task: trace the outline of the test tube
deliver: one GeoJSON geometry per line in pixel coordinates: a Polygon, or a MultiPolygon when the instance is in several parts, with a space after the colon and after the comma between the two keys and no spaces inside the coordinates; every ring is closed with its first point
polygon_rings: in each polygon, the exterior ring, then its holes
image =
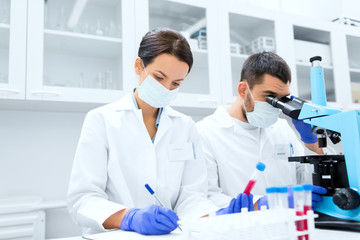
{"type": "MultiPolygon", "coordinates": [[[[303,216],[304,214],[304,190],[303,186],[299,185],[294,185],[292,188],[293,192],[293,196],[294,206],[296,213],[297,216],[303,216]]],[[[304,220],[299,220],[295,222],[296,224],[297,231],[304,231],[304,220]]],[[[298,240],[304,240],[305,238],[305,236],[301,235],[303,236],[298,236],[298,240]]]]}
{"type": "Polygon", "coordinates": [[[249,195],[257,180],[261,172],[263,172],[265,168],[265,164],[261,162],[258,162],[256,166],[256,168],[252,174],[252,175],[244,191],[245,194],[249,195]]]}
{"type": "Polygon", "coordinates": [[[278,193],[278,204],[280,208],[289,208],[288,197],[288,190],[287,186],[281,186],[283,187],[278,187],[277,191],[278,193]]]}
{"type": "Polygon", "coordinates": [[[278,204],[277,189],[278,191],[277,187],[268,187],[267,189],[266,187],[266,192],[268,199],[269,209],[273,209],[278,207],[278,204]]]}
{"type": "MultiPolygon", "coordinates": [[[[304,213],[306,216],[307,212],[307,211],[311,210],[312,206],[312,195],[313,185],[309,184],[305,184],[307,185],[303,185],[304,191],[304,213]]],[[[308,230],[308,224],[306,219],[305,218],[304,225],[304,230],[308,230]]],[[[305,239],[307,240],[309,239],[309,235],[305,235],[305,239]]]]}

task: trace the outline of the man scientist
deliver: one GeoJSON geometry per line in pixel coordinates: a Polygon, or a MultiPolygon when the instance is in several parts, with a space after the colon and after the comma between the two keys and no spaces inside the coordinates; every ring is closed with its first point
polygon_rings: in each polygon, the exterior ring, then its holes
{"type": "MultiPolygon", "coordinates": [[[[281,98],[290,94],[289,87],[291,80],[291,72],[286,62],[276,54],[268,52],[251,55],[245,62],[241,74],[241,78],[237,88],[238,96],[229,109],[219,108],[211,115],[198,122],[197,126],[203,141],[203,147],[208,169],[209,187],[208,197],[219,207],[227,206],[232,198],[244,190],[258,161],[266,163],[266,169],[258,180],[252,192],[255,195],[265,195],[265,187],[311,183],[312,166],[298,163],[288,163],[288,157],[294,155],[304,155],[304,148],[286,120],[278,118],[280,110],[267,103],[265,97],[270,95],[281,98]]],[[[317,138],[311,131],[311,126],[300,121],[294,121],[294,125],[300,134],[302,140],[307,148],[321,155],[323,151],[318,147],[317,138]]],[[[326,193],[326,189],[314,185],[313,196],[313,205],[322,200],[321,194],[326,193]]],[[[254,208],[263,205],[267,205],[267,197],[261,197],[254,208]]]]}

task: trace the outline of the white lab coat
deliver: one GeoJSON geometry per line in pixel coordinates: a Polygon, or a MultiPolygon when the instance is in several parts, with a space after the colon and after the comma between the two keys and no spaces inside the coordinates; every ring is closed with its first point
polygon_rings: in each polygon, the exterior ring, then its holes
{"type": "Polygon", "coordinates": [[[244,190],[256,166],[257,162],[261,161],[266,164],[266,168],[264,172],[260,177],[252,191],[253,195],[265,195],[265,187],[274,186],[280,186],[301,183],[311,183],[311,178],[312,166],[306,166],[303,164],[288,162],[287,158],[290,154],[290,145],[292,145],[293,151],[292,155],[304,155],[304,149],[285,119],[280,119],[274,124],[267,128],[258,128],[234,118],[233,119],[223,107],[219,107],[214,114],[209,116],[197,123],[197,127],[202,138],[203,142],[203,147],[208,169],[209,181],[209,197],[217,206],[222,207],[227,206],[232,197],[235,197],[244,190]]]}
{"type": "Polygon", "coordinates": [[[142,111],[136,108],[129,93],[119,101],[90,111],[85,118],[74,161],[67,198],[69,211],[72,217],[79,225],[84,227],[84,234],[105,231],[102,225],[107,218],[122,209],[135,207],[140,208],[153,204],[158,204],[144,186],[147,182],[155,191],[165,206],[176,211],[180,218],[185,217],[199,217],[217,209],[211,201],[207,200],[207,176],[206,167],[200,145],[201,141],[194,123],[191,118],[180,113],[167,106],[163,109],[154,143],[151,140],[142,118],[142,111]]]}

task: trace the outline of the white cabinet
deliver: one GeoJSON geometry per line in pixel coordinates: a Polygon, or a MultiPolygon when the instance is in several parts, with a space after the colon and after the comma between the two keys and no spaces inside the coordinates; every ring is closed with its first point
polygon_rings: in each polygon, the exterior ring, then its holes
{"type": "Polygon", "coordinates": [[[221,44],[221,73],[223,104],[230,105],[236,96],[238,96],[237,87],[240,80],[242,66],[246,59],[252,54],[264,51],[276,52],[275,21],[276,17],[273,12],[244,6],[238,2],[229,0],[227,4],[219,5],[220,12],[219,21],[223,26],[219,27],[220,32],[219,33],[221,44]]]}
{"type": "Polygon", "coordinates": [[[316,55],[322,56],[328,102],[333,105],[358,107],[360,78],[360,59],[358,55],[360,40],[360,29],[327,22],[315,21],[301,17],[247,5],[234,0],[214,1],[194,0],[75,0],[0,0],[0,99],[17,99],[65,102],[105,103],[117,100],[138,85],[138,78],[134,70],[134,64],[141,39],[146,32],[157,27],[165,27],[181,31],[187,37],[193,52],[194,62],[193,68],[181,86],[179,95],[172,105],[178,107],[207,108],[212,109],[221,104],[230,105],[237,95],[237,88],[243,63],[250,54],[261,51],[272,51],[282,56],[289,65],[292,71],[291,93],[310,101],[310,67],[309,58],[316,55]]]}
{"type": "Polygon", "coordinates": [[[102,1],[98,0],[81,1],[65,0],[50,0],[46,1],[40,0],[34,0],[29,3],[27,51],[27,78],[26,99],[77,102],[91,102],[104,103],[117,100],[130,89],[129,84],[134,78],[132,62],[134,58],[135,42],[134,34],[128,34],[134,31],[134,6],[129,1],[113,0],[102,1]]]}
{"type": "Polygon", "coordinates": [[[11,99],[23,99],[25,95],[25,82],[26,50],[26,27],[27,5],[27,0],[1,0],[0,3],[0,98],[11,99]]]}
{"type": "Polygon", "coordinates": [[[306,21],[297,19],[292,23],[293,27],[294,54],[296,70],[297,94],[300,98],[307,100],[311,100],[310,81],[310,70],[311,64],[309,59],[314,56],[322,56],[322,61],[321,66],[323,67],[325,82],[326,93],[328,102],[337,102],[334,73],[334,65],[332,47],[331,34],[332,32],[331,23],[326,24],[316,23],[312,21],[306,21]]]}
{"type": "Polygon", "coordinates": [[[197,107],[216,107],[220,102],[220,96],[221,92],[216,84],[218,83],[218,70],[217,66],[218,62],[217,53],[218,44],[217,23],[216,1],[179,1],[157,0],[138,0],[136,9],[137,19],[143,19],[137,22],[137,29],[138,43],[140,42],[140,38],[148,31],[155,28],[160,27],[170,28],[182,32],[189,42],[193,54],[194,64],[189,74],[185,79],[180,88],[179,97],[171,104],[174,106],[197,107]]]}
{"type": "Polygon", "coordinates": [[[350,76],[351,98],[352,103],[358,107],[360,103],[360,54],[359,56],[360,50],[360,29],[354,29],[354,31],[348,31],[348,33],[346,36],[347,47],[348,61],[349,72],[350,76]]]}

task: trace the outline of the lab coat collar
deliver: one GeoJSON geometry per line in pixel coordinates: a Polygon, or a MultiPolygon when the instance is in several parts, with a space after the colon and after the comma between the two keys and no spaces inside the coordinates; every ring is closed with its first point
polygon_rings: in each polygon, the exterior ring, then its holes
{"type": "Polygon", "coordinates": [[[131,94],[133,93],[127,93],[123,98],[116,102],[109,104],[109,107],[115,111],[130,110],[137,110],[137,107],[134,105],[131,94]]]}
{"type": "MultiPolygon", "coordinates": [[[[129,110],[140,110],[134,105],[133,100],[131,94],[134,94],[132,93],[128,93],[120,100],[116,102],[109,104],[109,106],[108,107],[116,111],[129,110]]],[[[172,108],[169,106],[167,106],[163,108],[163,110],[162,114],[167,113],[165,114],[171,117],[180,117],[184,116],[184,115],[176,111],[172,108]]]]}
{"type": "Polygon", "coordinates": [[[240,127],[241,127],[245,129],[252,130],[257,129],[257,127],[253,126],[250,124],[242,121],[233,117],[228,113],[226,109],[221,106],[216,110],[215,115],[219,121],[220,119],[219,123],[222,127],[227,128],[234,127],[235,130],[240,127]]]}

